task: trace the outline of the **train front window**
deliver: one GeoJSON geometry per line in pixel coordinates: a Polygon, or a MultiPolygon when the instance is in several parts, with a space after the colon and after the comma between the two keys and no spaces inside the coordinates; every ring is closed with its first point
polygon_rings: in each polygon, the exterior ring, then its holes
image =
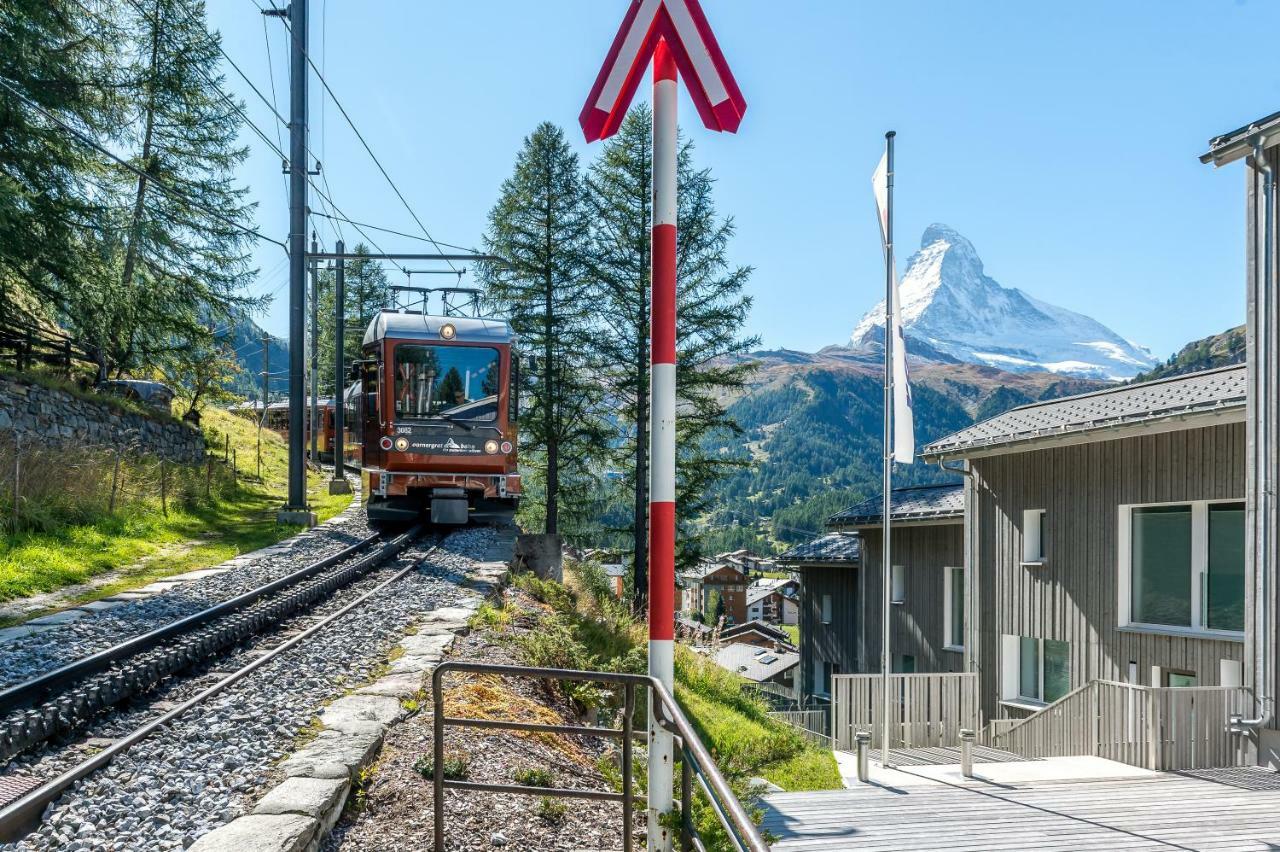
{"type": "Polygon", "coordinates": [[[402,344],[395,347],[394,391],[395,395],[395,416],[400,419],[433,419],[496,422],[500,374],[499,350],[485,347],[450,345],[416,345],[402,344]]]}

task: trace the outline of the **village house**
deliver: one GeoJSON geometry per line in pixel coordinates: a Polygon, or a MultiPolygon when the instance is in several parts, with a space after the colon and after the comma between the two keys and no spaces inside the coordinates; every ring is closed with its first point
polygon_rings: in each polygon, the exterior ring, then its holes
{"type": "Polygon", "coordinates": [[[716,614],[710,611],[717,595],[724,603],[724,612],[728,623],[741,623],[747,620],[746,591],[748,581],[746,571],[741,562],[717,557],[716,560],[703,561],[690,571],[683,572],[676,578],[679,589],[678,604],[680,611],[688,614],[701,613],[711,622],[716,614]]]}
{"type": "Polygon", "coordinates": [[[799,581],[789,578],[774,578],[764,577],[755,581],[748,587],[746,598],[748,620],[777,624],[794,625],[798,623],[799,596],[799,581]]]}
{"type": "Polygon", "coordinates": [[[720,634],[720,640],[724,642],[735,642],[755,645],[761,647],[778,648],[794,651],[798,649],[791,643],[790,635],[775,626],[758,621],[750,621],[724,628],[720,634]]]}
{"type": "Polygon", "coordinates": [[[800,657],[794,649],[788,650],[761,647],[750,644],[733,642],[723,645],[712,657],[719,666],[740,676],[755,685],[760,691],[790,703],[797,699],[795,674],[798,669],[800,657]]]}

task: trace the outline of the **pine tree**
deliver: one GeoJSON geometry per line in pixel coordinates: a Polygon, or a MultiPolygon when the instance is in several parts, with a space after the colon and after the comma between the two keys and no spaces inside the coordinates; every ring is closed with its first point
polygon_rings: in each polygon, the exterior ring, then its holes
{"type": "MultiPolygon", "coordinates": [[[[632,500],[632,517],[628,529],[634,545],[634,584],[638,605],[642,605],[647,582],[649,435],[650,234],[652,218],[652,109],[643,104],[633,110],[590,171],[588,182],[593,227],[588,259],[593,289],[591,301],[597,317],[590,346],[627,434],[618,463],[625,472],[632,500]]],[[[730,267],[725,253],[734,231],[732,220],[718,218],[714,205],[710,172],[693,167],[691,144],[681,146],[678,163],[677,431],[677,517],[687,520],[702,510],[711,484],[738,462],[708,451],[704,445],[715,435],[738,430],[719,401],[724,393],[742,385],[749,366],[726,357],[745,353],[758,341],[739,336],[751,302],[742,292],[752,270],[730,267]]],[[[681,564],[689,564],[696,554],[693,540],[682,534],[681,564]]]]}
{"type": "Polygon", "coordinates": [[[554,534],[561,529],[561,512],[584,514],[582,499],[567,499],[570,494],[581,494],[594,481],[593,468],[602,455],[607,436],[597,410],[601,388],[585,368],[587,313],[592,309],[585,284],[582,253],[588,225],[585,192],[577,158],[566,143],[562,129],[544,122],[525,140],[512,176],[503,184],[499,200],[491,211],[486,241],[487,252],[503,258],[508,263],[483,266],[481,273],[489,306],[508,318],[525,348],[536,356],[536,365],[523,376],[533,402],[521,414],[522,452],[544,462],[543,500],[545,533],[554,534]]]}
{"type": "Polygon", "coordinates": [[[202,0],[143,0],[133,11],[137,89],[121,144],[133,151],[132,164],[137,171],[118,169],[120,197],[111,237],[105,247],[100,279],[77,294],[68,316],[78,337],[99,349],[99,376],[157,365],[162,358],[180,352],[205,332],[206,322],[225,323],[256,302],[244,294],[249,278],[247,234],[233,223],[249,224],[253,207],[245,201],[246,189],[236,184],[234,173],[248,152],[235,139],[241,122],[237,104],[225,93],[219,67],[219,36],[207,30],[202,0]]]}
{"type": "Polygon", "coordinates": [[[118,29],[111,8],[92,13],[75,0],[6,0],[0,7],[0,78],[7,86],[0,86],[0,314],[28,318],[43,314],[40,305],[60,307],[85,277],[84,256],[96,253],[89,234],[100,225],[101,206],[89,186],[103,178],[102,157],[83,141],[42,114],[42,109],[89,138],[98,138],[118,123],[121,100],[118,82],[118,29]]]}

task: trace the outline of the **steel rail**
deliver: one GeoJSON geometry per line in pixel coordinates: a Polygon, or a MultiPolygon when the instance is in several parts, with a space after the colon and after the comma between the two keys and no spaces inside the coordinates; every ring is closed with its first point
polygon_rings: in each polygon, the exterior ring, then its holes
{"type": "MultiPolygon", "coordinates": [[[[12,803],[0,808],[0,843],[14,842],[37,825],[45,808],[73,784],[110,763],[113,759],[149,737],[161,728],[235,684],[264,665],[322,630],[418,568],[437,548],[433,547],[425,555],[357,599],[318,621],[276,647],[160,716],[146,723],[105,749],[43,784],[12,803]]],[[[407,542],[420,533],[421,527],[416,527],[394,540],[407,542]]]]}
{"type": "Polygon", "coordinates": [[[79,659],[31,679],[0,690],[0,715],[32,705],[63,685],[109,668],[111,664],[157,646],[166,640],[228,614],[241,610],[265,596],[294,585],[349,558],[379,540],[380,536],[375,534],[314,563],[268,583],[111,647],[79,659]]]}

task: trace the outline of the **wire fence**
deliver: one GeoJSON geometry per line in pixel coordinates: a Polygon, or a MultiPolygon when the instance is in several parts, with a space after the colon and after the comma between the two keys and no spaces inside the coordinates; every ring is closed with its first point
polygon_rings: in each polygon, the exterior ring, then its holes
{"type": "Polygon", "coordinates": [[[211,448],[202,461],[186,465],[147,454],[136,435],[127,435],[115,445],[89,444],[70,446],[45,442],[32,434],[0,429],[0,527],[10,533],[50,530],[70,524],[90,522],[108,516],[124,515],[140,509],[158,509],[167,517],[171,511],[191,510],[232,495],[242,474],[236,471],[236,452],[227,445],[211,448]]]}

